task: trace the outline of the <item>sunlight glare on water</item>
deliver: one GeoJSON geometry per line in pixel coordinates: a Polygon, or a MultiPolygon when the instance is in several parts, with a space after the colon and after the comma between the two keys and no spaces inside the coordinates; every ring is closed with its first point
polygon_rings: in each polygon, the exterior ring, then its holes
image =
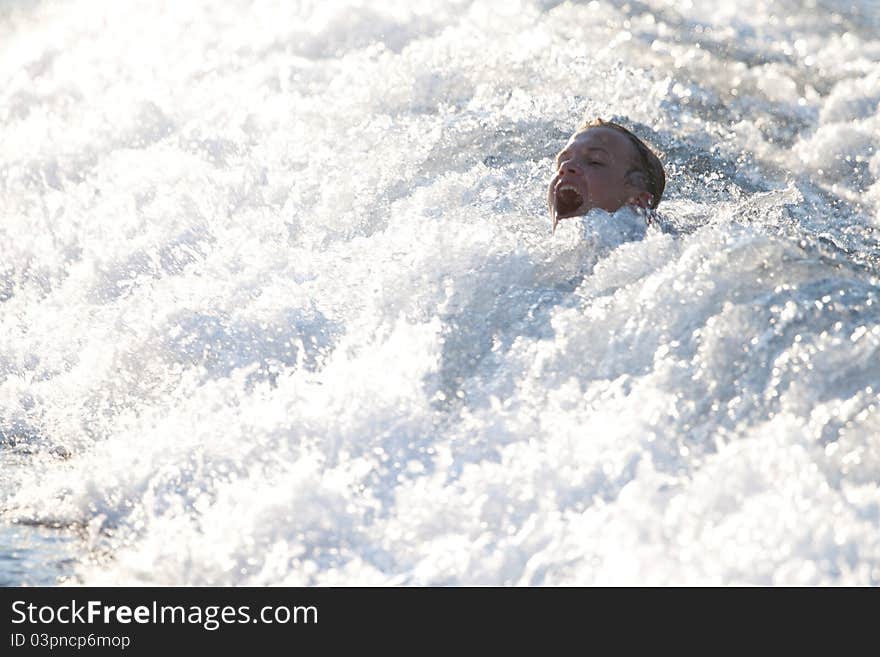
{"type": "Polygon", "coordinates": [[[343,2],[68,2],[0,3],[0,519],[25,552],[0,570],[4,583],[46,583],[59,575],[87,585],[243,585],[880,584],[880,394],[878,289],[880,198],[880,9],[874,0],[689,0],[343,2]],[[544,199],[555,154],[581,119],[597,116],[622,122],[659,149],[669,178],[658,223],[648,228],[629,210],[564,220],[552,237],[544,199]],[[31,546],[48,532],[70,545],[41,570],[31,546]]]}

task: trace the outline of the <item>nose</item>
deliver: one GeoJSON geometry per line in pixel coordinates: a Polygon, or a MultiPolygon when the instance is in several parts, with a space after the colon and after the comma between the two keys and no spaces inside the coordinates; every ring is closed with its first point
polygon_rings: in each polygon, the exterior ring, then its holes
{"type": "Polygon", "coordinates": [[[568,173],[577,176],[583,175],[583,171],[573,160],[568,160],[561,163],[559,167],[559,173],[568,173]]]}

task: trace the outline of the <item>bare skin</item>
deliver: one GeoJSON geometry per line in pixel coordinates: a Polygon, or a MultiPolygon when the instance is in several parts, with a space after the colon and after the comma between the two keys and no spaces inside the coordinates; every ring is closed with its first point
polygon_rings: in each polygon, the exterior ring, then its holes
{"type": "Polygon", "coordinates": [[[550,181],[548,192],[548,203],[553,231],[561,219],[583,215],[597,207],[612,213],[627,204],[643,208],[649,208],[654,198],[645,188],[644,174],[638,168],[638,154],[634,146],[624,134],[608,127],[593,127],[574,134],[556,158],[556,173],[550,181]]]}

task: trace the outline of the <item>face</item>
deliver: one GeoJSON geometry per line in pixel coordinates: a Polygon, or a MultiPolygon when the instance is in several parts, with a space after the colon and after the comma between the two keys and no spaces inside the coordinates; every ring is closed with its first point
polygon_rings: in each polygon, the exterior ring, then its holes
{"type": "Polygon", "coordinates": [[[556,159],[556,173],[550,181],[548,193],[548,204],[554,229],[560,219],[582,215],[597,207],[612,213],[628,203],[647,207],[651,195],[633,183],[638,180],[638,174],[628,176],[636,166],[638,155],[636,149],[627,136],[611,128],[603,127],[594,127],[573,135],[556,159]]]}

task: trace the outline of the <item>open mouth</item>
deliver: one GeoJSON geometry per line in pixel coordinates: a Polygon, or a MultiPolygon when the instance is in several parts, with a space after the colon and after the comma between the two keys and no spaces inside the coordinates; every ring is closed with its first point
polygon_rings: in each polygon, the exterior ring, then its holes
{"type": "Polygon", "coordinates": [[[561,173],[551,179],[548,194],[548,208],[550,213],[551,227],[551,235],[554,231],[560,220],[586,213],[587,207],[587,199],[583,187],[572,182],[559,180],[561,173]]]}
{"type": "Polygon", "coordinates": [[[556,206],[557,216],[561,218],[568,216],[577,211],[583,203],[583,197],[579,191],[573,186],[569,185],[562,185],[556,191],[556,206]]]}

